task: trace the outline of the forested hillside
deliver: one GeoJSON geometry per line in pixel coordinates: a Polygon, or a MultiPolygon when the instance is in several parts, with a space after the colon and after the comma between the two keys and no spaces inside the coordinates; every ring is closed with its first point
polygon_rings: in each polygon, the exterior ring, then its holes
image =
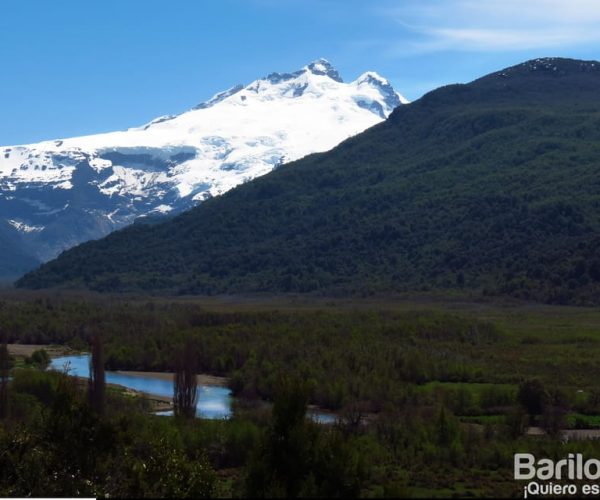
{"type": "Polygon", "coordinates": [[[148,290],[173,293],[302,292],[352,294],[439,289],[471,289],[486,294],[505,294],[552,303],[597,304],[600,296],[600,78],[600,63],[560,59],[541,59],[509,68],[467,84],[442,87],[395,111],[388,120],[347,141],[328,153],[309,156],[235,189],[161,225],[131,227],[94,242],[82,244],[16,282],[21,288],[78,287],[103,291],[148,290]]]}

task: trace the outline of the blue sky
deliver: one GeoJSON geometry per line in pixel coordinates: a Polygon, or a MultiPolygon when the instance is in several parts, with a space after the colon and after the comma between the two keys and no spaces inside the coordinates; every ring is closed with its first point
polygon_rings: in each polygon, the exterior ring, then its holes
{"type": "Polygon", "coordinates": [[[0,146],[121,129],[140,125],[157,116],[181,112],[235,84],[248,82],[274,71],[293,71],[322,56],[330,60],[348,82],[367,70],[374,70],[389,79],[399,92],[413,100],[429,90],[448,83],[467,82],[479,76],[534,57],[557,56],[600,60],[600,7],[596,0],[160,0],[59,0],[1,0],[0,13],[0,146]]]}

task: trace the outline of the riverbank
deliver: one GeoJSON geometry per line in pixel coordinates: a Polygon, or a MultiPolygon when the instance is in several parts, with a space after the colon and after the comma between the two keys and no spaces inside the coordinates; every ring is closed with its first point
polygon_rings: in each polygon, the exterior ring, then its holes
{"type": "MultiPolygon", "coordinates": [[[[82,354],[66,346],[46,344],[7,344],[9,354],[20,357],[29,357],[36,351],[42,349],[46,351],[51,359],[76,354],[82,354]]],[[[116,370],[115,370],[114,373],[122,375],[127,375],[144,378],[170,381],[174,381],[174,373],[168,372],[116,370]]],[[[228,383],[228,378],[206,374],[197,374],[197,385],[221,387],[227,387],[228,383]]]]}
{"type": "MultiPolygon", "coordinates": [[[[152,379],[159,379],[169,381],[174,381],[174,374],[169,372],[134,371],[123,371],[119,370],[114,372],[114,373],[152,379]]],[[[228,378],[224,377],[215,376],[207,374],[197,374],[197,385],[213,386],[220,387],[227,387],[228,383],[228,378]]]]}
{"type": "MultiPolygon", "coordinates": [[[[121,393],[133,398],[145,398],[151,406],[150,413],[155,413],[169,411],[173,410],[173,402],[171,397],[163,396],[142,391],[126,387],[122,385],[108,382],[107,387],[118,391],[121,393]]],[[[73,376],[81,387],[86,388],[89,378],[78,376],[73,376]]]]}
{"type": "Polygon", "coordinates": [[[30,357],[35,351],[43,349],[47,352],[51,359],[75,353],[74,351],[66,346],[43,344],[6,344],[10,355],[21,357],[30,357]]]}
{"type": "Polygon", "coordinates": [[[155,413],[168,411],[173,410],[173,403],[172,398],[164,396],[153,394],[148,393],[128,388],[124,388],[123,386],[116,384],[108,384],[111,386],[125,389],[125,393],[134,397],[142,397],[146,399],[152,406],[151,413],[155,413]]]}

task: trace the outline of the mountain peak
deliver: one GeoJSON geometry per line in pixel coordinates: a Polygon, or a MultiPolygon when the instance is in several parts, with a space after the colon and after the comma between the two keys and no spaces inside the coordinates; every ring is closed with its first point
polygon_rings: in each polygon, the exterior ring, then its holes
{"type": "Polygon", "coordinates": [[[545,57],[528,60],[524,62],[492,73],[475,80],[467,85],[460,85],[448,86],[438,89],[427,95],[427,101],[432,103],[442,96],[450,96],[454,99],[461,97],[471,99],[476,95],[480,98],[489,99],[488,92],[493,92],[497,97],[514,99],[514,93],[526,94],[528,99],[546,100],[550,98],[563,101],[566,99],[580,101],[584,94],[589,98],[596,100],[600,98],[600,62],[554,57],[545,57]],[[478,94],[473,94],[474,89],[478,94]]]}
{"type": "Polygon", "coordinates": [[[272,84],[276,84],[297,78],[302,75],[308,73],[320,76],[326,76],[339,83],[344,83],[339,73],[327,59],[320,58],[304,66],[303,68],[292,73],[283,73],[275,72],[270,74],[263,79],[272,84]]]}
{"type": "MultiPolygon", "coordinates": [[[[373,71],[367,71],[359,76],[353,84],[360,90],[366,86],[376,88],[383,98],[385,103],[389,109],[394,109],[402,104],[408,104],[410,101],[396,91],[388,81],[388,80],[373,71]]],[[[382,108],[379,114],[384,118],[386,116],[382,108]]]]}
{"type": "Polygon", "coordinates": [[[384,78],[377,73],[373,71],[367,71],[359,76],[356,81],[358,84],[366,82],[369,83],[373,83],[379,85],[387,85],[389,84],[388,80],[384,78]]]}
{"type": "Polygon", "coordinates": [[[335,81],[343,83],[343,80],[336,69],[332,65],[327,59],[323,58],[319,58],[305,66],[304,70],[316,75],[328,76],[335,81]]]}
{"type": "Polygon", "coordinates": [[[600,62],[592,60],[581,60],[556,57],[546,57],[542,58],[538,58],[527,61],[517,66],[530,72],[557,72],[562,73],[577,72],[587,72],[600,70],[600,62]]]}
{"type": "Polygon", "coordinates": [[[600,73],[600,62],[592,60],[583,60],[555,57],[543,57],[529,60],[483,77],[479,80],[484,80],[490,77],[495,77],[508,78],[517,76],[522,77],[533,76],[531,77],[550,76],[560,77],[572,75],[578,75],[586,73],[600,73]]]}

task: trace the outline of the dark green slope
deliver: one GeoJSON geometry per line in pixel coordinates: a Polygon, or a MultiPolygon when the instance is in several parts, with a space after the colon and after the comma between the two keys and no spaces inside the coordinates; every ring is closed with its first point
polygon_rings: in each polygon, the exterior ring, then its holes
{"type": "Polygon", "coordinates": [[[600,304],[600,63],[557,59],[532,61],[490,75],[468,84],[443,87],[406,106],[397,109],[387,121],[347,141],[330,152],[308,157],[215,198],[168,222],[152,227],[134,226],[69,251],[18,281],[20,287],[76,286],[100,290],[149,290],[191,293],[270,291],[354,293],[463,288],[557,303],[600,304]]]}
{"type": "Polygon", "coordinates": [[[18,233],[14,228],[4,221],[0,221],[0,252],[2,252],[2,259],[0,259],[0,282],[4,281],[9,282],[24,273],[38,266],[40,262],[30,255],[29,255],[21,241],[18,233]]]}

